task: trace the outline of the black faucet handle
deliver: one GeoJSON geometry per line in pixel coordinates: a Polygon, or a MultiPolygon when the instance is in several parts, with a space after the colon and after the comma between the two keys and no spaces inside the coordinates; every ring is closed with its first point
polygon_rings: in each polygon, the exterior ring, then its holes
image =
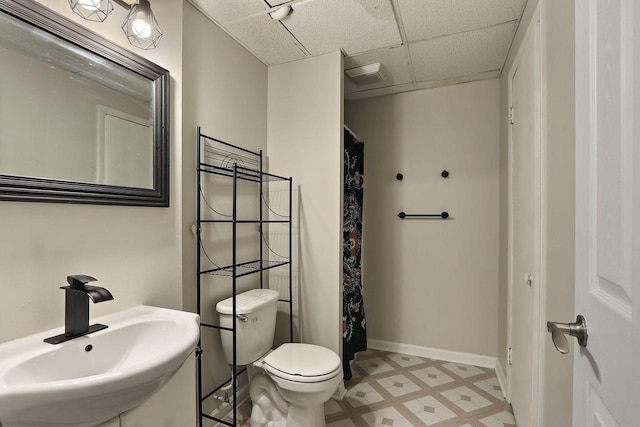
{"type": "Polygon", "coordinates": [[[106,289],[101,287],[86,285],[84,290],[94,303],[97,303],[105,301],[113,300],[114,298],[110,292],[106,289]]]}
{"type": "Polygon", "coordinates": [[[86,283],[97,281],[97,279],[87,275],[72,275],[67,277],[67,281],[72,289],[84,290],[86,283]]]}

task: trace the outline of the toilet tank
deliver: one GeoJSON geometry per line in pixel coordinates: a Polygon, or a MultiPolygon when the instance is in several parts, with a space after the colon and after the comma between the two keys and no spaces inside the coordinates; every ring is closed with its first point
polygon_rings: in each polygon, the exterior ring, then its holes
{"type": "MultiPolygon", "coordinates": [[[[267,289],[253,289],[236,296],[236,349],[236,365],[246,365],[252,363],[268,352],[272,346],[274,337],[277,309],[278,291],[267,289]]],[[[233,299],[230,297],[216,304],[216,310],[219,316],[220,327],[233,328],[233,299]]],[[[232,365],[233,351],[233,336],[231,331],[221,330],[221,340],[226,362],[232,365]]]]}

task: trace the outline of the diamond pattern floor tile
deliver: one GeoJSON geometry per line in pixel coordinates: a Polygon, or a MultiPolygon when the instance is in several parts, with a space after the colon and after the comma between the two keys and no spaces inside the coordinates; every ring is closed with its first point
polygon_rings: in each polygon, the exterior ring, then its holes
{"type": "Polygon", "coordinates": [[[488,427],[515,427],[516,423],[513,414],[506,411],[502,411],[502,412],[480,419],[481,424],[488,427]]]}
{"type": "Polygon", "coordinates": [[[454,363],[446,363],[441,366],[452,372],[462,378],[468,378],[479,375],[483,374],[485,372],[479,368],[474,366],[454,363]]]}
{"type": "Polygon", "coordinates": [[[367,359],[362,361],[355,361],[356,365],[369,376],[371,376],[394,370],[391,366],[380,358],[376,357],[376,358],[367,359]]]}
{"type": "Polygon", "coordinates": [[[448,399],[466,412],[471,412],[491,405],[492,402],[481,396],[474,391],[465,386],[460,387],[442,392],[440,394],[448,399]]]}
{"type": "Polygon", "coordinates": [[[325,403],[324,408],[325,416],[331,416],[331,415],[339,413],[343,411],[342,407],[336,401],[332,399],[329,400],[329,401],[325,403]]]}
{"type": "Polygon", "coordinates": [[[418,385],[414,384],[410,379],[403,375],[393,375],[395,376],[386,377],[377,381],[378,384],[386,389],[392,396],[396,397],[400,396],[417,391],[422,389],[418,385]]]}
{"type": "Polygon", "coordinates": [[[356,385],[347,391],[345,399],[352,407],[356,408],[369,405],[383,401],[384,399],[369,383],[365,382],[356,385]]]}
{"type": "Polygon", "coordinates": [[[431,387],[436,387],[445,384],[449,383],[454,382],[454,379],[435,367],[429,367],[427,368],[420,369],[412,371],[412,374],[431,387]]]}
{"type": "Polygon", "coordinates": [[[478,382],[474,382],[474,385],[481,389],[490,394],[497,399],[501,400],[504,398],[501,387],[498,382],[497,378],[493,377],[478,382]]]}
{"type": "Polygon", "coordinates": [[[414,356],[407,355],[401,354],[395,354],[393,353],[388,355],[388,358],[397,364],[404,368],[410,366],[421,365],[425,363],[424,359],[414,356]]]}
{"type": "Polygon", "coordinates": [[[415,427],[408,421],[393,407],[389,407],[368,413],[363,414],[362,417],[368,426],[372,427],[376,426],[411,427],[415,427]]]}
{"type": "Polygon", "coordinates": [[[327,427],[358,427],[349,419],[344,419],[332,422],[326,424],[327,427]]]}
{"type": "Polygon", "coordinates": [[[366,427],[370,426],[421,427],[513,427],[515,423],[511,407],[504,399],[495,374],[492,370],[469,365],[441,361],[425,358],[370,349],[366,352],[358,354],[352,364],[354,378],[346,382],[347,392],[343,402],[330,401],[325,406],[325,416],[328,427],[366,427]]]}
{"type": "Polygon", "coordinates": [[[434,397],[429,395],[421,398],[404,403],[405,406],[428,426],[457,417],[457,415],[434,397]]]}

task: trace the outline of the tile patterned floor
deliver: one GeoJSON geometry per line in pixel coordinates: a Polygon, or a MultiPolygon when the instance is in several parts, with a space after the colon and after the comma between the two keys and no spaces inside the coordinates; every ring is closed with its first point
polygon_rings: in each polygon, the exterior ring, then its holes
{"type": "Polygon", "coordinates": [[[326,427],[371,427],[375,426],[412,427],[507,427],[516,426],[510,405],[504,399],[494,371],[490,369],[375,350],[370,350],[358,354],[352,365],[353,378],[346,382],[347,393],[343,401],[330,400],[325,406],[326,427]]]}
{"type": "MultiPolygon", "coordinates": [[[[515,423],[511,407],[504,399],[494,371],[489,369],[376,350],[369,350],[358,354],[352,365],[353,378],[345,383],[347,390],[346,396],[342,401],[330,400],[325,405],[325,417],[328,427],[373,427],[381,426],[404,427],[514,427],[515,423]]],[[[249,427],[251,404],[247,402],[239,408],[239,427],[249,427]]]]}

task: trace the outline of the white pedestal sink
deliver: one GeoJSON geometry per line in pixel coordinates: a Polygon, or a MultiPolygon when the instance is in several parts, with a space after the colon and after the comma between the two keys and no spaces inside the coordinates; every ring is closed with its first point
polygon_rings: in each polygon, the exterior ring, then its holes
{"type": "Polygon", "coordinates": [[[55,345],[44,343],[43,339],[61,332],[61,328],[0,344],[0,426],[5,427],[50,426],[83,427],[94,426],[140,404],[158,390],[176,372],[196,346],[199,336],[199,315],[192,313],[146,306],[137,306],[132,308],[93,320],[108,325],[107,329],[55,345]]]}

